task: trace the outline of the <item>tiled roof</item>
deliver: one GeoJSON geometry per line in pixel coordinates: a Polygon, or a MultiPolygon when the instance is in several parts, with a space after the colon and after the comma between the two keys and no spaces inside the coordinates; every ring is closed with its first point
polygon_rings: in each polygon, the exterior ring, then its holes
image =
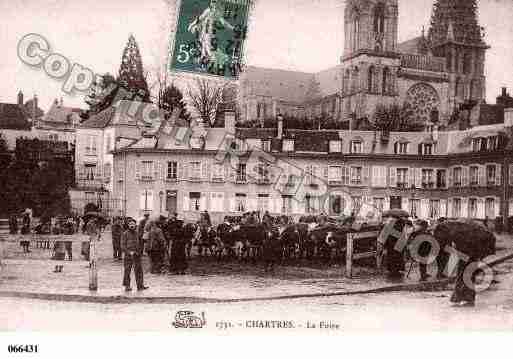
{"type": "Polygon", "coordinates": [[[250,138],[259,139],[265,139],[273,137],[276,137],[277,133],[277,129],[275,128],[236,128],[236,137],[242,139],[250,138]]]}
{"type": "Polygon", "coordinates": [[[28,120],[22,108],[16,104],[0,103],[0,129],[26,130],[28,130],[31,128],[31,124],[28,120]]]}
{"type": "Polygon", "coordinates": [[[50,109],[45,115],[42,120],[43,122],[47,122],[67,124],[71,124],[75,121],[80,121],[80,114],[82,110],[80,108],[60,106],[59,104],[53,103],[50,109]]]}
{"type": "Polygon", "coordinates": [[[81,123],[80,127],[85,128],[104,128],[108,126],[116,113],[116,107],[109,107],[99,113],[92,116],[88,119],[81,123]]]}
{"type": "Polygon", "coordinates": [[[340,139],[338,131],[319,131],[297,130],[285,130],[284,138],[294,138],[294,143],[295,151],[310,152],[327,152],[329,148],[329,140],[338,140],[340,139]]]}

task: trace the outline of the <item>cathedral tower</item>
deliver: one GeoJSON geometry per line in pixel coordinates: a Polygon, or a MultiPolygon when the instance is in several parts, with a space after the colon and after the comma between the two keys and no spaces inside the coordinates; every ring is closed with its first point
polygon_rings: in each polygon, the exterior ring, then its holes
{"type": "Polygon", "coordinates": [[[480,103],[485,99],[485,75],[484,71],[485,53],[489,47],[484,41],[483,28],[479,25],[477,15],[478,8],[476,0],[436,0],[433,9],[429,37],[433,54],[446,59],[446,70],[449,74],[450,82],[449,94],[454,107],[469,101],[480,103]]]}
{"type": "Polygon", "coordinates": [[[378,103],[391,103],[397,96],[397,73],[400,63],[397,51],[398,9],[397,0],[347,0],[344,17],[344,31],[345,37],[342,61],[342,110],[344,119],[370,117],[378,103]]]}

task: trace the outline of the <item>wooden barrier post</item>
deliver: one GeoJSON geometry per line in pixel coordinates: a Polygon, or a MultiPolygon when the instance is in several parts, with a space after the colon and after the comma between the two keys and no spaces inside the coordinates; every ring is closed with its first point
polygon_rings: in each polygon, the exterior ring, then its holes
{"type": "Polygon", "coordinates": [[[90,263],[89,270],[89,290],[93,291],[97,291],[98,289],[97,265],[97,244],[96,246],[97,241],[95,239],[91,239],[90,242],[90,248],[89,265],[90,263]]]}
{"type": "Polygon", "coordinates": [[[348,278],[352,278],[352,267],[353,255],[354,241],[354,237],[352,233],[348,233],[347,235],[346,242],[346,277],[348,278]]]}

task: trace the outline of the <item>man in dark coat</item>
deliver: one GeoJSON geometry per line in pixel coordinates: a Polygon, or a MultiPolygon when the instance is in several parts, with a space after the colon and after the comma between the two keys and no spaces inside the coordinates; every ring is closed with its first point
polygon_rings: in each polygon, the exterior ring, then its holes
{"type": "Polygon", "coordinates": [[[9,233],[12,234],[17,234],[18,232],[18,223],[16,214],[13,213],[9,218],[9,233]]]}
{"type": "Polygon", "coordinates": [[[121,241],[121,237],[123,233],[123,229],[122,225],[121,220],[120,218],[115,218],[111,230],[112,236],[113,254],[113,258],[118,260],[122,260],[121,241]]]}
{"type": "Polygon", "coordinates": [[[449,252],[445,250],[446,247],[451,245],[450,237],[445,236],[437,235],[437,230],[438,226],[446,221],[445,217],[438,220],[438,224],[434,231],[434,235],[436,239],[440,246],[440,251],[436,259],[437,265],[437,278],[440,279],[447,278],[447,276],[444,272],[446,268],[449,261],[450,256],[449,252]]]}
{"type": "Polygon", "coordinates": [[[401,279],[405,268],[403,252],[395,249],[397,242],[401,239],[401,235],[404,235],[405,227],[407,223],[405,218],[390,218],[393,223],[393,229],[394,233],[384,233],[389,229],[387,224],[380,234],[381,239],[381,243],[383,243],[384,250],[386,250],[386,265],[390,279],[401,279]]]}
{"type": "Polygon", "coordinates": [[[170,273],[179,274],[184,274],[188,266],[187,260],[186,247],[187,243],[191,240],[194,233],[194,229],[191,225],[187,225],[184,229],[182,226],[183,222],[179,220],[175,220],[173,224],[174,228],[174,236],[172,240],[170,245],[171,245],[169,261],[169,269],[170,273]]]}
{"type": "MultiPolygon", "coordinates": [[[[420,220],[415,223],[415,231],[410,235],[409,240],[410,243],[415,241],[419,236],[431,236],[428,230],[428,222],[424,220],[420,220]]],[[[431,250],[431,243],[427,242],[428,241],[423,241],[418,248],[418,255],[424,259],[430,254],[431,250]]],[[[422,261],[419,262],[420,280],[422,282],[427,281],[430,276],[427,273],[427,264],[422,261]]]]}
{"type": "Polygon", "coordinates": [[[134,269],[135,277],[138,290],[144,290],[149,287],[144,286],[143,273],[141,258],[143,250],[143,243],[136,229],[136,222],[133,218],[128,221],[129,229],[123,233],[121,240],[121,247],[124,254],[124,267],[123,286],[125,287],[125,291],[131,291],[132,289],[130,285],[130,277],[133,266],[134,269]]]}

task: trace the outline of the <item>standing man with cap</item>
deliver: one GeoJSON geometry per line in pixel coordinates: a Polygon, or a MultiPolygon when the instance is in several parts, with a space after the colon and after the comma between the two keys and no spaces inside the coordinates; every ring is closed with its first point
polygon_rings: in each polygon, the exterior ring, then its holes
{"type": "Polygon", "coordinates": [[[128,230],[123,233],[121,240],[121,247],[124,254],[124,268],[123,285],[127,292],[132,290],[130,283],[130,279],[132,268],[133,266],[134,270],[135,278],[138,290],[144,290],[149,288],[144,286],[143,273],[141,258],[143,250],[143,244],[142,239],[138,234],[136,221],[131,218],[127,220],[128,226],[128,230]]]}

